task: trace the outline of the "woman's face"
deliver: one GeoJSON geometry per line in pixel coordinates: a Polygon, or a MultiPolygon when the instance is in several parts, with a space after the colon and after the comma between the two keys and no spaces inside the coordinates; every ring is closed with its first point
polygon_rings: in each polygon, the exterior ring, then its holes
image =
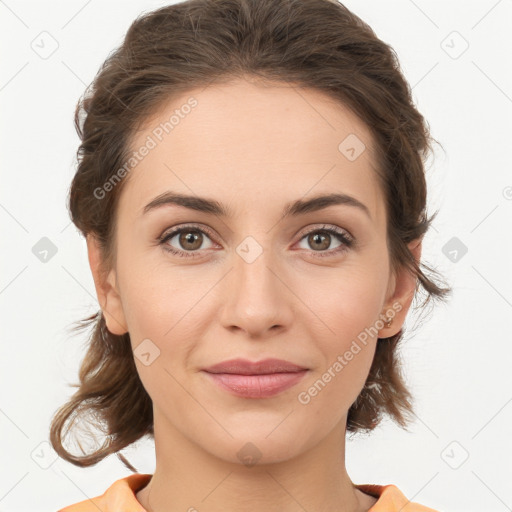
{"type": "MultiPolygon", "coordinates": [[[[182,437],[223,460],[239,463],[250,441],[256,448],[261,463],[288,459],[316,445],[336,427],[345,428],[347,411],[363,387],[371,365],[378,336],[386,337],[398,332],[414,288],[414,280],[392,279],[386,241],[386,220],[384,199],[375,174],[370,133],[357,117],[319,92],[280,85],[259,85],[242,80],[195,90],[168,104],[137,133],[130,148],[141,157],[127,178],[118,206],[117,259],[105,285],[97,287],[111,333],[129,333],[140,378],[154,404],[155,430],[182,437]],[[234,357],[257,361],[269,358],[284,359],[307,369],[297,383],[283,391],[259,398],[240,396],[219,386],[203,369],[234,357]],[[158,196],[171,193],[192,197],[197,205],[210,201],[226,212],[202,211],[169,202],[146,208],[158,196]],[[293,208],[285,216],[286,206],[333,194],[350,196],[353,200],[293,208]],[[395,317],[391,329],[384,328],[380,320],[385,313],[395,317]],[[179,227],[187,228],[162,243],[158,240],[179,227]],[[342,238],[322,230],[337,230],[342,238]]],[[[95,249],[88,239],[92,268],[96,260],[95,249]]]]}

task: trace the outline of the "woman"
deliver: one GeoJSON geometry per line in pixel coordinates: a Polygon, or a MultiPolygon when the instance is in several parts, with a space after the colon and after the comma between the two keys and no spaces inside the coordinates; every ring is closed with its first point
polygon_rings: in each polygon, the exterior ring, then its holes
{"type": "Polygon", "coordinates": [[[106,61],[75,112],[75,123],[82,141],[69,199],[72,220],[87,239],[88,255],[101,310],[82,323],[94,325],[77,392],[54,416],[50,434],[52,445],[63,459],[85,468],[114,453],[136,474],[115,481],[101,496],[63,508],[60,512],[101,511],[243,510],[248,511],[342,510],[346,512],[433,511],[409,500],[394,484],[353,484],[345,468],[345,434],[374,430],[385,413],[405,429],[413,414],[412,398],[399,371],[397,351],[405,318],[421,283],[429,298],[446,299],[451,289],[440,287],[423,272],[420,260],[423,237],[434,217],[427,218],[424,161],[432,142],[423,116],[416,110],[393,50],[376,37],[371,28],[341,4],[330,0],[189,0],[142,15],[131,26],[122,45],[106,61]],[[75,456],[62,446],[76,419],[94,421],[106,434],[105,444],[91,453],[75,456]],[[146,435],[155,439],[155,474],[141,474],[118,452],[146,435]]]}

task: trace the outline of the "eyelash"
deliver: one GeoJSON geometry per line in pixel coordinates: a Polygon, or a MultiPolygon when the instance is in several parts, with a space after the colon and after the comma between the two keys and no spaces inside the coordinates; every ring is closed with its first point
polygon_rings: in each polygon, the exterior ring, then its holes
{"type": "MultiPolygon", "coordinates": [[[[353,247],[355,243],[355,239],[344,231],[337,228],[324,226],[320,228],[314,228],[303,234],[299,242],[309,235],[316,232],[325,233],[335,236],[342,244],[338,248],[326,251],[311,251],[316,252],[315,257],[327,257],[339,254],[353,247]]],[[[163,249],[179,257],[190,257],[194,258],[199,256],[198,251],[184,251],[178,250],[165,243],[176,235],[187,231],[197,231],[207,235],[211,238],[214,238],[212,233],[209,229],[193,225],[186,225],[163,234],[158,238],[159,244],[163,246],[163,249]]]]}

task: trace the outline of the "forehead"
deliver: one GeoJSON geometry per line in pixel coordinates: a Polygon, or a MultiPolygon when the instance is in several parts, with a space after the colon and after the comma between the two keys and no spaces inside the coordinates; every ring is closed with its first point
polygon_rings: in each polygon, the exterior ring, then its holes
{"type": "Polygon", "coordinates": [[[352,195],[367,205],[375,223],[383,216],[383,200],[378,186],[371,133],[362,121],[346,107],[318,91],[280,83],[254,83],[240,78],[229,83],[194,89],[164,103],[133,137],[130,146],[132,151],[145,154],[129,172],[129,178],[120,200],[120,209],[128,209],[135,215],[141,215],[144,207],[151,199],[168,190],[190,195],[213,197],[240,210],[260,210],[263,203],[270,208],[274,202],[278,208],[292,200],[322,193],[338,192],[352,195]],[[141,152],[143,145],[150,149],[141,152]]]}

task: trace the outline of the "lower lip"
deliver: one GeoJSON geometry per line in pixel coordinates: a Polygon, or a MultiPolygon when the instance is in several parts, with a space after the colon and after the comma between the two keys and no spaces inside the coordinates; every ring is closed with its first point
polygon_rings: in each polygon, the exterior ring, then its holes
{"type": "Polygon", "coordinates": [[[304,376],[308,370],[304,370],[299,372],[279,373],[260,375],[247,375],[220,373],[215,374],[213,373],[205,372],[220,387],[238,396],[248,398],[261,398],[270,397],[286,390],[297,384],[304,376]]]}

